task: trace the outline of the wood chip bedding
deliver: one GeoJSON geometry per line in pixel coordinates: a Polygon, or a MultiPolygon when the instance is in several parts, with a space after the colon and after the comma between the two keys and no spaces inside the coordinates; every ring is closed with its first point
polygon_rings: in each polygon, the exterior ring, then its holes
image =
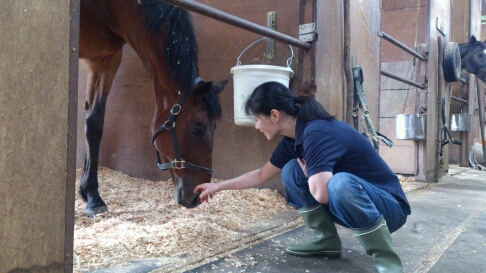
{"type": "MultiPolygon", "coordinates": [[[[77,193],[75,205],[74,260],[74,272],[80,272],[136,260],[153,258],[186,256],[205,258],[208,254],[221,252],[221,244],[227,246],[232,243],[237,245],[242,236],[246,236],[241,231],[285,210],[293,210],[286,203],[284,198],[274,190],[266,189],[253,189],[238,191],[226,191],[218,193],[209,202],[192,209],[187,209],[178,205],[173,198],[174,187],[171,181],[151,181],[131,177],[123,173],[103,167],[99,167],[100,193],[109,207],[109,211],[94,218],[87,218],[84,212],[85,204],[77,193]]],[[[398,175],[402,183],[412,182],[413,178],[398,175]]],[[[78,189],[81,170],[77,170],[77,187],[78,189]]],[[[214,183],[220,182],[213,178],[214,183]]]]}
{"type": "MultiPolygon", "coordinates": [[[[238,191],[226,191],[218,193],[209,202],[192,209],[187,209],[178,205],[173,198],[174,187],[171,181],[159,181],[155,182],[131,177],[123,173],[100,166],[99,175],[99,190],[110,211],[91,219],[86,217],[84,213],[85,204],[77,193],[75,207],[74,260],[74,271],[79,272],[146,258],[189,256],[205,256],[209,253],[219,252],[221,244],[237,242],[243,235],[241,231],[262,220],[283,211],[292,209],[276,191],[268,189],[253,189],[238,191]]],[[[77,170],[77,187],[78,189],[81,170],[77,170]]],[[[214,183],[220,182],[213,178],[214,183]]]]}

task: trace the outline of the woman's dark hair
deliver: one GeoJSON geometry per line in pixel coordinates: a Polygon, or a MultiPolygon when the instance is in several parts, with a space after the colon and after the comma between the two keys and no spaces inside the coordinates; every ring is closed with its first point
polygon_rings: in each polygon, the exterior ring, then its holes
{"type": "Polygon", "coordinates": [[[272,109],[282,111],[291,116],[296,117],[304,121],[308,121],[320,119],[333,119],[334,117],[327,112],[320,103],[313,98],[308,96],[294,96],[288,87],[278,82],[267,82],[258,86],[253,92],[247,100],[244,109],[247,116],[256,115],[262,115],[269,116],[272,109]]]}

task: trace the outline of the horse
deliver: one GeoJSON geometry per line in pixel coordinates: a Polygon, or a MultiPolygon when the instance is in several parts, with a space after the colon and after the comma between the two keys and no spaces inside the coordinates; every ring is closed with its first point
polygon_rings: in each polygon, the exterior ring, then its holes
{"type": "Polygon", "coordinates": [[[470,39],[467,43],[458,44],[459,49],[461,58],[461,68],[475,75],[484,82],[486,82],[486,42],[478,41],[473,34],[470,39]]]}
{"type": "Polygon", "coordinates": [[[79,193],[86,203],[85,212],[90,218],[109,209],[98,193],[98,166],[100,143],[102,137],[106,102],[113,81],[122,59],[122,47],[127,43],[135,50],[149,75],[155,95],[155,111],[152,122],[153,143],[157,156],[157,163],[160,170],[168,170],[175,185],[175,198],[178,204],[191,209],[200,204],[199,195],[192,192],[198,184],[210,182],[212,173],[212,159],[213,139],[216,122],[221,116],[221,105],[218,97],[228,81],[224,81],[214,84],[200,80],[197,62],[197,44],[189,12],[158,0],[80,0],[80,11],[79,58],[85,60],[88,74],[85,107],[86,112],[85,129],[85,156],[83,172],[80,180],[79,193]]]}

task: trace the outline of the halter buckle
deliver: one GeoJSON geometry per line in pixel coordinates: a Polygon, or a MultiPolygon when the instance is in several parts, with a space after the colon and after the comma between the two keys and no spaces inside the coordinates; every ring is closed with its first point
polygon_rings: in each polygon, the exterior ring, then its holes
{"type": "Polygon", "coordinates": [[[171,114],[174,115],[178,115],[180,112],[182,108],[183,107],[179,104],[175,104],[170,111],[171,114]]]}
{"type": "Polygon", "coordinates": [[[175,121],[174,123],[173,121],[171,126],[170,123],[171,123],[168,119],[161,127],[162,127],[167,130],[170,130],[171,128],[175,128],[175,124],[176,126],[175,121]]]}
{"type": "Polygon", "coordinates": [[[185,168],[185,161],[181,159],[182,160],[175,160],[171,163],[173,163],[173,168],[176,169],[181,169],[185,168]]]}

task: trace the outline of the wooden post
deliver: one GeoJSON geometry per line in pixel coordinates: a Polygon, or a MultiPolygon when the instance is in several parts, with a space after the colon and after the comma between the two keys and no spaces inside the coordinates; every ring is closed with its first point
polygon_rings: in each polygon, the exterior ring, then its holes
{"type": "Polygon", "coordinates": [[[343,47],[342,43],[343,39],[342,26],[343,19],[342,6],[342,1],[331,1],[317,0],[316,11],[316,28],[318,35],[318,39],[315,45],[316,49],[315,60],[316,60],[315,69],[316,98],[332,115],[341,120],[345,120],[345,111],[346,89],[344,81],[344,74],[342,58],[343,54],[343,47]]]}
{"type": "Polygon", "coordinates": [[[450,32],[447,32],[445,35],[437,29],[437,17],[442,22],[446,22],[450,30],[450,2],[445,0],[430,0],[428,4],[427,13],[427,39],[429,46],[429,59],[427,67],[428,87],[427,120],[427,125],[426,146],[425,153],[426,157],[425,162],[425,180],[428,182],[437,182],[439,178],[443,176],[448,168],[448,151],[445,151],[442,157],[439,157],[439,147],[438,136],[441,128],[440,109],[440,103],[441,97],[446,97],[446,115],[448,115],[448,106],[450,95],[450,91],[449,84],[445,82],[443,75],[439,68],[439,60],[442,57],[438,55],[443,52],[439,48],[439,44],[445,45],[449,41],[450,32]],[[441,43],[438,42],[440,37],[441,43]]]}
{"type": "MultiPolygon", "coordinates": [[[[478,97],[477,86],[478,81],[476,80],[476,76],[470,72],[469,77],[468,91],[469,97],[468,113],[471,117],[471,129],[468,133],[466,152],[469,152],[469,148],[474,144],[474,138],[481,137],[480,127],[485,125],[480,123],[478,116],[479,101],[484,100],[483,96],[478,97]]],[[[468,27],[469,36],[474,35],[477,40],[483,40],[481,36],[481,1],[469,1],[469,13],[468,11],[469,18],[468,22],[469,28],[468,27]]],[[[484,94],[481,91],[480,94],[484,94]]],[[[465,158],[468,158],[467,154],[465,158]]]]}
{"type": "Polygon", "coordinates": [[[78,51],[79,1],[34,1],[18,0],[16,1],[1,1],[0,6],[1,37],[0,42],[0,166],[0,272],[72,272],[72,261],[74,214],[77,95],[78,51]]]}

